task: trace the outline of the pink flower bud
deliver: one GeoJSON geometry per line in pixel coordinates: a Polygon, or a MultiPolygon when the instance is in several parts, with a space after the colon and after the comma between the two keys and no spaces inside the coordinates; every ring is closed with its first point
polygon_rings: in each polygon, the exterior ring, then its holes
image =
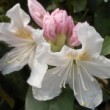
{"type": "Polygon", "coordinates": [[[71,17],[72,16],[68,16],[66,11],[65,10],[61,10],[57,9],[50,14],[52,15],[49,15],[49,13],[45,11],[45,10],[42,5],[35,0],[28,0],[28,5],[30,13],[36,23],[43,28],[44,32],[44,35],[46,39],[51,40],[55,40],[56,38],[59,34],[63,34],[68,37],[69,37],[69,39],[72,34],[73,29],[74,25],[73,21],[71,17]]]}
{"type": "Polygon", "coordinates": [[[74,26],[73,20],[71,16],[68,16],[67,21],[67,37],[69,37],[73,34],[72,33],[74,26]]]}
{"type": "Polygon", "coordinates": [[[56,27],[55,23],[53,19],[49,14],[50,13],[48,13],[44,16],[43,23],[44,37],[48,40],[55,40],[56,38],[56,27]]]}
{"type": "Polygon", "coordinates": [[[69,39],[72,34],[73,29],[74,25],[73,21],[71,16],[68,16],[66,11],[57,9],[55,11],[54,10],[50,16],[49,13],[44,16],[43,25],[44,35],[46,38],[47,39],[48,37],[48,40],[55,40],[56,38],[56,36],[57,38],[59,34],[63,34],[68,37],[69,37],[69,39]]]}
{"type": "Polygon", "coordinates": [[[56,10],[52,12],[51,16],[52,16],[55,22],[56,26],[56,32],[59,33],[67,33],[67,22],[68,16],[66,11],[57,9],[56,10]]]}
{"type": "Polygon", "coordinates": [[[77,32],[80,26],[80,23],[79,23],[75,26],[74,26],[72,34],[73,35],[69,38],[68,43],[69,46],[74,46],[72,47],[76,46],[79,46],[80,44],[80,42],[78,38],[77,32]]]}
{"type": "Polygon", "coordinates": [[[43,7],[40,3],[35,0],[28,0],[28,5],[29,11],[32,17],[37,24],[41,27],[43,26],[43,20],[44,16],[46,13],[45,9],[43,7]]]}

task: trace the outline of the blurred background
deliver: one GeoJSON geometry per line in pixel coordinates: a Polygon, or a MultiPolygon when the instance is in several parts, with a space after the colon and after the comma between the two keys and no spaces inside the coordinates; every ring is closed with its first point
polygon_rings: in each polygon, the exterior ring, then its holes
{"type": "MultiPolygon", "coordinates": [[[[93,26],[95,27],[98,32],[102,35],[102,37],[106,39],[106,42],[110,37],[110,1],[106,2],[103,1],[105,0],[38,0],[45,8],[47,10],[50,12],[55,9],[58,8],[66,10],[68,14],[72,16],[74,20],[74,23],[87,21],[88,22],[93,26]]],[[[30,72],[30,71],[27,65],[23,69],[17,72],[14,72],[8,75],[4,76],[1,73],[0,76],[0,110],[25,110],[26,106],[25,103],[27,102],[25,101],[27,92],[29,87],[26,81],[29,76],[30,72]]],[[[27,4],[27,0],[0,0],[0,22],[8,22],[11,20],[5,16],[6,12],[11,8],[17,3],[21,3],[20,4],[23,10],[25,10],[29,15],[27,4]]],[[[109,88],[110,90],[109,81],[110,80],[102,80],[98,79],[98,80],[101,85],[103,89],[104,97],[104,102],[95,109],[97,110],[110,110],[110,93],[109,88]]],[[[3,43],[5,42],[0,42],[0,58],[7,52],[10,50],[10,49],[7,44],[3,43]]],[[[106,49],[109,49],[109,51],[103,50],[102,49],[102,53],[103,55],[107,55],[107,57],[109,57],[110,52],[110,41],[108,42],[109,46],[108,45],[106,49]]],[[[77,102],[75,102],[76,104],[76,109],[72,109],[75,110],[89,110],[89,109],[77,107],[79,106],[77,102]]],[[[30,25],[36,28],[38,27],[32,19],[31,20],[30,25]]],[[[107,43],[103,45],[105,49],[107,43]]],[[[58,109],[48,109],[51,110],[60,110],[58,109]]],[[[36,110],[45,110],[43,109],[37,109],[36,107],[36,110]]],[[[34,110],[30,108],[31,109],[26,109],[27,110],[34,110]]]]}

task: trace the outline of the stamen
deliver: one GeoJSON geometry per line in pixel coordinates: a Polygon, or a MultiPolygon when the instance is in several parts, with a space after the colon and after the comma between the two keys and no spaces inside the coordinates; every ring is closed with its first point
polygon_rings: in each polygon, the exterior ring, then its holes
{"type": "Polygon", "coordinates": [[[81,93],[79,93],[81,100],[83,106],[84,103],[82,94],[81,81],[79,76],[78,75],[78,80],[79,84],[78,82],[79,88],[79,92],[81,93]]]}
{"type": "Polygon", "coordinates": [[[63,68],[65,67],[61,67],[60,71],[58,75],[59,76],[61,76],[63,73],[64,69],[63,68]]]}
{"type": "Polygon", "coordinates": [[[93,83],[94,80],[90,75],[83,65],[80,63],[80,64],[85,71],[85,72],[93,83]]]}
{"type": "Polygon", "coordinates": [[[85,107],[86,107],[86,104],[83,100],[81,105],[85,107]]]}
{"type": "Polygon", "coordinates": [[[63,83],[63,87],[66,88],[65,85],[66,85],[66,81],[68,76],[68,72],[67,72],[64,77],[63,83]]]}
{"type": "Polygon", "coordinates": [[[24,57],[26,57],[22,55],[28,52],[31,52],[34,47],[32,46],[30,46],[30,48],[23,49],[25,50],[23,51],[22,52],[17,54],[18,55],[12,58],[11,59],[11,60],[5,62],[10,63],[11,63],[15,61],[19,61],[24,57]]]}
{"type": "Polygon", "coordinates": [[[85,87],[85,86],[84,82],[81,71],[78,65],[78,62],[76,60],[77,68],[78,72],[76,73],[78,73],[81,80],[82,86],[85,91],[89,90],[85,87]]]}
{"type": "Polygon", "coordinates": [[[63,87],[65,87],[67,78],[71,73],[72,65],[72,61],[70,61],[69,65],[68,63],[68,68],[66,72],[67,72],[67,73],[64,79],[63,87]]]}
{"type": "Polygon", "coordinates": [[[68,73],[65,73],[63,77],[59,86],[60,87],[62,87],[62,84],[65,89],[65,79],[67,79],[68,73]]]}
{"type": "Polygon", "coordinates": [[[31,44],[35,42],[28,41],[30,42],[26,41],[28,42],[17,44],[12,45],[16,47],[17,47],[30,45],[31,44]]]}
{"type": "Polygon", "coordinates": [[[75,66],[74,64],[72,69],[73,77],[73,89],[75,96],[77,93],[75,87],[75,66]]]}
{"type": "MultiPolygon", "coordinates": [[[[63,74],[63,71],[64,71],[63,67],[60,68],[54,67],[58,69],[54,71],[54,72],[48,75],[48,78],[51,77],[52,75],[55,75],[58,74],[58,77],[60,77],[62,73],[63,74]],[[58,73],[59,73],[59,74],[58,73]]],[[[59,86],[59,87],[62,87],[62,86],[59,86]]]]}
{"type": "MultiPolygon", "coordinates": [[[[62,87],[62,84],[65,89],[65,87],[67,78],[69,74],[68,70],[69,71],[70,70],[70,66],[71,62],[69,62],[65,68],[66,70],[64,75],[62,79],[59,87],[62,87]]],[[[61,72],[60,73],[61,75],[61,72]]],[[[62,71],[62,73],[63,73],[63,72],[62,71]]]]}
{"type": "Polygon", "coordinates": [[[23,51],[26,47],[22,48],[20,48],[14,51],[8,53],[9,57],[11,55],[16,55],[21,54],[19,52],[23,51]]]}
{"type": "Polygon", "coordinates": [[[71,79],[72,75],[72,70],[73,66],[73,62],[72,60],[70,65],[69,69],[70,67],[69,72],[69,76],[71,79]]]}

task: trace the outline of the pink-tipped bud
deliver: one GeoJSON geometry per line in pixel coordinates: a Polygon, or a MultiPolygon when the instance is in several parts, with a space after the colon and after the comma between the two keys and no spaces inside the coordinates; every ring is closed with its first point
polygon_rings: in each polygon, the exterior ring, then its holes
{"type": "Polygon", "coordinates": [[[59,33],[67,33],[67,27],[68,19],[67,21],[68,17],[67,12],[63,10],[56,9],[56,10],[52,12],[51,16],[52,16],[55,22],[56,26],[56,32],[59,33]]]}
{"type": "Polygon", "coordinates": [[[67,37],[69,37],[73,34],[72,33],[74,27],[74,23],[73,20],[71,16],[70,15],[67,19],[67,37]]]}
{"type": "Polygon", "coordinates": [[[45,9],[43,7],[40,3],[35,0],[28,0],[28,5],[29,11],[32,17],[37,24],[41,27],[43,26],[43,20],[44,16],[46,13],[45,9]]]}
{"type": "Polygon", "coordinates": [[[44,35],[47,40],[55,40],[57,35],[56,34],[56,26],[54,21],[52,17],[47,13],[44,17],[43,21],[43,25],[44,35]]]}
{"type": "Polygon", "coordinates": [[[74,25],[72,17],[67,15],[67,12],[63,10],[56,9],[56,10],[51,13],[51,15],[49,15],[49,12],[47,15],[46,13],[44,17],[43,24],[44,35],[47,39],[48,37],[48,40],[56,40],[56,39],[58,36],[63,34],[64,35],[69,38],[70,38],[70,37],[72,34],[73,29],[74,25]]]}
{"type": "Polygon", "coordinates": [[[78,25],[74,26],[72,34],[68,41],[68,45],[71,46],[75,47],[73,46],[79,46],[80,44],[80,42],[78,38],[77,32],[80,26],[80,24],[76,24],[78,25]]]}

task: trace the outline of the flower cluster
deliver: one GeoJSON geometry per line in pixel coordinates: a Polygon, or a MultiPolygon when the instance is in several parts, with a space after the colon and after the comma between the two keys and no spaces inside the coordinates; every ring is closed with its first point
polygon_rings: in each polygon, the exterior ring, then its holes
{"type": "Polygon", "coordinates": [[[19,4],[17,4],[5,14],[11,19],[11,23],[0,23],[0,41],[4,41],[14,48],[0,59],[0,69],[3,74],[8,74],[14,71],[17,71],[23,68],[27,63],[32,71],[29,78],[27,81],[32,87],[34,98],[38,100],[49,100],[57,96],[61,93],[61,87],[65,88],[67,83],[73,90],[76,98],[80,105],[93,109],[97,106],[102,102],[102,91],[98,83],[94,77],[105,78],[110,78],[110,60],[101,55],[100,55],[102,47],[103,39],[97,31],[93,28],[95,27],[90,26],[87,22],[74,24],[72,17],[68,15],[66,11],[64,10],[57,9],[51,13],[47,12],[42,6],[42,5],[35,0],[28,0],[28,5],[30,13],[32,17],[35,21],[42,29],[35,29],[31,26],[27,24],[30,22],[30,17],[21,9],[19,4]],[[48,69],[49,65],[53,68],[48,69]]]}

